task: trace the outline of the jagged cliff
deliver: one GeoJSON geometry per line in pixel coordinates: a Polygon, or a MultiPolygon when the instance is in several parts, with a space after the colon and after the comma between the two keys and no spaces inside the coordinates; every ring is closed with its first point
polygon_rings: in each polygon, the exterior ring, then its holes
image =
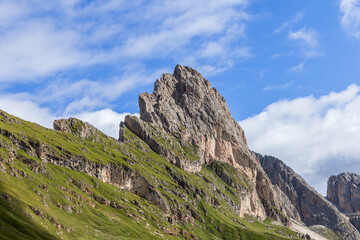
{"type": "Polygon", "coordinates": [[[330,176],[328,182],[327,192],[327,196],[328,200],[332,202],[336,206],[345,214],[349,217],[351,223],[360,231],[360,175],[353,173],[349,172],[345,172],[340,174],[336,176],[330,176]]]}
{"type": "Polygon", "coordinates": [[[339,233],[343,239],[359,239],[359,234],[342,215],[282,163],[281,168],[269,171],[275,163],[265,165],[262,158],[250,151],[243,130],[231,116],[224,98],[194,69],[177,65],[173,74],[164,74],[155,83],[153,94],[145,93],[139,95],[140,118],[128,115],[120,125],[119,140],[108,137],[90,124],[74,118],[55,120],[53,130],[24,121],[0,110],[0,239],[40,238],[45,239],[116,239],[120,238],[141,239],[298,239],[313,236],[317,239],[325,239],[318,235],[311,235],[311,230],[304,225],[321,224],[325,226],[311,226],[329,239],[337,238],[328,228],[339,233]]]}
{"type": "Polygon", "coordinates": [[[274,157],[268,156],[262,156],[257,154],[263,168],[271,179],[272,183],[277,185],[288,197],[299,213],[302,221],[308,226],[317,225],[323,225],[335,232],[338,232],[343,239],[360,239],[360,234],[349,221],[344,214],[343,214],[333,205],[306,183],[304,179],[287,166],[280,160],[274,157]]]}
{"type": "Polygon", "coordinates": [[[139,95],[140,119],[129,117],[125,118],[124,125],[150,145],[157,152],[165,156],[172,162],[177,162],[177,166],[186,166],[182,168],[192,172],[201,171],[201,164],[208,164],[214,161],[230,164],[247,178],[254,190],[243,192],[240,207],[240,216],[248,214],[263,220],[268,216],[281,221],[287,225],[291,224],[289,218],[298,218],[297,213],[293,210],[291,205],[281,204],[285,196],[275,190],[256,158],[248,148],[244,132],[237,122],[233,119],[229,111],[225,100],[200,73],[189,67],[177,65],[173,74],[164,74],[155,83],[153,94],[143,93],[139,95]],[[160,150],[156,150],[154,139],[150,137],[148,125],[162,130],[179,141],[180,145],[187,145],[196,148],[199,159],[189,163],[186,157],[175,158],[160,150]]]}

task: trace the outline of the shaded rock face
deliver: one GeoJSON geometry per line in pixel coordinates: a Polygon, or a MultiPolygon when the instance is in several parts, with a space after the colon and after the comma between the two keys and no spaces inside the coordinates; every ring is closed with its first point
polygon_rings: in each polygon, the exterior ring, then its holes
{"type": "Polygon", "coordinates": [[[335,232],[337,232],[345,239],[360,239],[360,234],[349,221],[344,214],[343,214],[333,205],[306,183],[304,179],[287,166],[279,159],[269,156],[265,156],[257,155],[263,168],[271,179],[272,183],[277,185],[285,193],[297,210],[300,215],[301,219],[307,226],[318,225],[323,225],[335,232]]]}
{"type": "Polygon", "coordinates": [[[333,203],[342,211],[345,213],[353,213],[360,212],[360,176],[354,173],[346,172],[347,173],[342,173],[336,176],[330,176],[328,181],[327,194],[327,198],[333,203]]]}
{"type": "Polygon", "coordinates": [[[359,232],[360,230],[360,214],[358,213],[354,213],[356,214],[345,214],[349,217],[349,221],[358,229],[359,232]]]}
{"type": "Polygon", "coordinates": [[[350,222],[360,231],[360,175],[353,173],[349,172],[345,172],[340,174],[336,176],[331,176],[328,180],[327,193],[327,197],[329,201],[330,201],[349,217],[350,222]]]}
{"type": "MultiPolygon", "coordinates": [[[[241,215],[249,214],[262,219],[268,216],[289,225],[289,217],[298,218],[295,208],[285,208],[281,206],[286,197],[274,189],[268,177],[261,167],[255,156],[248,148],[244,132],[231,115],[224,99],[199,72],[189,67],[177,65],[173,74],[164,74],[155,83],[153,94],[145,93],[140,94],[139,98],[140,116],[141,120],[134,117],[126,117],[122,124],[146,142],[153,150],[187,171],[194,172],[201,170],[201,164],[208,164],[214,161],[228,163],[246,176],[250,181],[253,189],[244,194],[242,201],[241,215]],[[195,147],[200,161],[200,165],[189,164],[185,158],[171,156],[149,130],[150,126],[154,128],[163,129],[161,136],[170,135],[182,144],[187,143],[195,147]]],[[[120,141],[123,134],[120,130],[120,141]]]]}

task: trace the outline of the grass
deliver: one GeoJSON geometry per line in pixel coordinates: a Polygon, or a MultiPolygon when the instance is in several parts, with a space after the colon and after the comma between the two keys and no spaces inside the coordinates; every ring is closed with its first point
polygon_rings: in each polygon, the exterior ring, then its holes
{"type": "MultiPolygon", "coordinates": [[[[125,143],[120,143],[116,140],[100,134],[95,138],[84,139],[68,134],[45,128],[33,123],[27,122],[2,112],[0,116],[0,167],[3,171],[0,175],[0,214],[0,239],[182,239],[186,238],[213,239],[285,239],[295,236],[294,232],[286,228],[277,226],[269,222],[262,222],[252,219],[241,219],[233,207],[240,204],[240,191],[219,176],[219,170],[247,191],[252,191],[252,187],[246,178],[229,165],[214,163],[196,174],[186,172],[170,163],[163,157],[154,152],[147,144],[129,130],[124,127],[125,143]],[[143,176],[153,188],[169,205],[173,212],[166,213],[145,199],[100,180],[85,173],[50,163],[45,163],[40,159],[39,146],[45,147],[49,154],[60,159],[82,159],[104,165],[109,164],[120,165],[143,176]],[[123,207],[117,208],[96,201],[94,196],[98,196],[123,207]],[[189,222],[179,219],[174,222],[168,220],[181,213],[185,216],[191,216],[189,222]],[[217,208],[209,203],[206,199],[217,200],[217,208]],[[14,150],[15,160],[9,157],[9,149],[14,150]],[[34,163],[43,170],[36,170],[34,163]]],[[[189,156],[196,151],[192,147],[171,138],[168,149],[184,156],[189,156]]]]}

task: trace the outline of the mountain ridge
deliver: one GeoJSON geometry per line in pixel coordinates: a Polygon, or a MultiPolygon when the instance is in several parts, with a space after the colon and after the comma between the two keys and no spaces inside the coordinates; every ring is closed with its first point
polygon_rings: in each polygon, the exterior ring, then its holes
{"type": "MultiPolygon", "coordinates": [[[[60,237],[67,239],[83,238],[98,239],[115,239],[119,236],[131,238],[154,239],[160,238],[175,239],[295,239],[304,238],[312,234],[311,223],[305,221],[293,201],[279,183],[274,182],[261,164],[261,158],[250,150],[247,144],[244,131],[231,116],[224,99],[198,71],[177,64],[173,74],[164,74],[155,82],[153,94],[145,93],[139,95],[140,118],[128,115],[120,125],[119,141],[107,136],[88,123],[73,118],[54,121],[54,130],[27,122],[0,111],[0,171],[4,173],[0,177],[0,224],[0,236],[6,239],[7,230],[13,229],[12,239],[21,239],[26,236],[48,239],[60,237]],[[28,220],[24,221],[14,216],[12,212],[28,220]],[[114,228],[122,223],[124,227],[114,228]]],[[[342,215],[334,210],[340,222],[312,228],[331,239],[358,239],[359,234],[342,215]],[[333,227],[345,222],[344,228],[333,227]]]]}

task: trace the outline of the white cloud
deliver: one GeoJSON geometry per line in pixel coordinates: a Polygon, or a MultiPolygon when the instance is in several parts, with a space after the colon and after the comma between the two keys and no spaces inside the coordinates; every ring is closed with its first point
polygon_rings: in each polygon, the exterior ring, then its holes
{"type": "Polygon", "coordinates": [[[316,31],[312,29],[304,27],[304,28],[294,32],[292,30],[288,35],[289,40],[295,41],[299,41],[304,43],[310,47],[316,47],[318,46],[318,42],[317,35],[316,31]]]}
{"type": "MultiPolygon", "coordinates": [[[[84,112],[77,115],[75,117],[83,121],[89,122],[90,123],[94,126],[99,129],[106,134],[117,139],[118,139],[119,135],[119,127],[120,121],[123,121],[126,115],[128,115],[131,113],[119,113],[115,112],[110,109],[104,109],[99,111],[91,112],[84,112]]],[[[139,117],[139,114],[132,114],[134,115],[139,117]]]]}
{"type": "Polygon", "coordinates": [[[244,37],[245,22],[250,20],[251,17],[244,11],[248,1],[239,0],[207,1],[203,0],[199,1],[194,1],[187,0],[183,1],[154,1],[137,14],[143,17],[148,22],[142,25],[151,25],[147,30],[140,26],[141,31],[131,33],[121,48],[120,52],[129,58],[141,58],[145,59],[154,58],[154,56],[171,57],[175,56],[178,62],[182,62],[186,65],[198,66],[203,65],[211,65],[218,70],[232,66],[228,62],[249,57],[248,46],[234,46],[234,44],[238,44],[239,40],[244,37]],[[154,30],[149,32],[149,28],[154,30]]]}
{"type": "MultiPolygon", "coordinates": [[[[45,127],[49,128],[53,128],[53,121],[56,119],[75,117],[81,120],[89,122],[91,124],[107,135],[113,137],[117,139],[119,131],[119,125],[120,121],[123,121],[124,117],[131,113],[118,113],[112,110],[108,109],[104,109],[96,111],[81,112],[77,114],[72,116],[67,114],[58,116],[54,114],[46,107],[42,107],[35,103],[28,100],[23,100],[19,99],[15,96],[9,96],[11,95],[0,98],[0,109],[13,115],[21,118],[25,120],[37,123],[45,127]]],[[[135,115],[139,117],[139,114],[132,114],[135,115]]]]}
{"type": "Polygon", "coordinates": [[[301,54],[306,57],[309,58],[319,57],[323,55],[323,53],[318,49],[320,49],[318,37],[318,33],[313,29],[311,28],[303,27],[303,28],[296,31],[290,31],[288,34],[288,40],[291,41],[296,42],[301,48],[301,54]]]}
{"type": "Polygon", "coordinates": [[[358,0],[341,0],[340,3],[340,9],[342,13],[341,22],[342,26],[348,34],[358,39],[360,39],[360,1],[358,0]]]}
{"type": "Polygon", "coordinates": [[[143,71],[139,71],[134,73],[130,73],[125,72],[123,77],[107,79],[100,79],[97,81],[91,81],[87,79],[83,79],[78,81],[72,81],[65,79],[58,79],[49,84],[46,88],[38,92],[37,96],[32,96],[28,94],[23,95],[23,99],[30,99],[35,102],[43,104],[58,104],[58,110],[71,115],[86,111],[92,111],[104,108],[108,108],[113,101],[114,101],[124,93],[154,82],[155,79],[165,72],[169,72],[168,69],[161,68],[151,73],[143,71]]]}
{"type": "Polygon", "coordinates": [[[305,63],[306,62],[303,62],[299,64],[291,67],[288,71],[289,72],[295,73],[299,73],[303,71],[305,63]]]}
{"type": "Polygon", "coordinates": [[[292,25],[296,23],[297,23],[302,20],[304,16],[304,12],[299,12],[297,13],[289,20],[285,22],[279,27],[276,29],[275,29],[274,33],[279,33],[290,27],[292,25]]]}
{"type": "Polygon", "coordinates": [[[298,98],[293,100],[282,100],[269,105],[264,111],[257,115],[244,120],[239,123],[244,129],[247,136],[249,147],[254,150],[262,154],[272,155],[281,159],[307,180],[325,195],[326,184],[327,178],[332,174],[337,174],[343,171],[354,171],[360,173],[360,150],[359,146],[360,138],[360,87],[356,85],[351,85],[344,91],[337,93],[332,92],[327,95],[317,98],[311,96],[298,98]]]}
{"type": "Polygon", "coordinates": [[[17,1],[5,0],[0,3],[0,73],[0,81],[5,82],[42,81],[47,77],[70,70],[93,66],[95,64],[104,63],[108,66],[115,65],[119,68],[124,68],[124,65],[135,64],[152,59],[172,59],[177,63],[187,59],[192,59],[194,66],[208,65],[215,69],[214,73],[232,66],[233,61],[249,57],[248,46],[241,44],[240,39],[244,37],[245,23],[252,19],[246,10],[248,0],[204,0],[196,1],[186,0],[180,1],[162,0],[148,1],[98,0],[89,2],[81,0],[52,1],[38,0],[21,0],[17,1]]]}
{"type": "Polygon", "coordinates": [[[49,109],[40,107],[39,105],[28,100],[22,100],[15,97],[9,96],[2,96],[0,99],[0,108],[4,111],[28,121],[34,122],[48,128],[52,128],[52,123],[55,118],[49,109]]]}
{"type": "Polygon", "coordinates": [[[12,1],[4,1],[0,2],[0,27],[5,27],[9,24],[10,24],[14,21],[15,21],[19,18],[24,14],[24,6],[22,5],[16,4],[12,1]]]}
{"type": "Polygon", "coordinates": [[[51,24],[46,24],[39,22],[33,22],[22,25],[3,34],[0,40],[0,82],[7,82],[20,79],[30,79],[45,76],[61,69],[63,70],[77,66],[86,65],[89,61],[89,56],[80,50],[78,44],[80,40],[79,36],[75,33],[71,31],[64,31],[55,29],[51,24]]]}

